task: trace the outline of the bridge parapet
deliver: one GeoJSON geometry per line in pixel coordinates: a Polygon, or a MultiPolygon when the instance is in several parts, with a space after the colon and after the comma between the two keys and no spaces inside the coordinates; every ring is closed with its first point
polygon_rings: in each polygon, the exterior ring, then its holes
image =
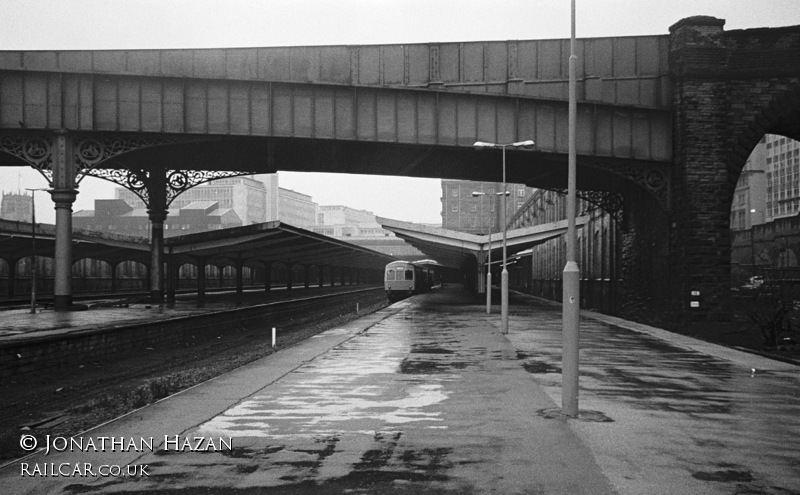
{"type": "MultiPolygon", "coordinates": [[[[209,79],[241,81],[283,82],[372,87],[404,87],[445,91],[490,93],[560,100],[568,99],[568,39],[530,40],[382,45],[207,49],[145,50],[32,51],[0,51],[0,70],[104,75],[209,79]]],[[[668,36],[629,37],[581,39],[577,43],[579,89],[578,98],[584,101],[652,108],[669,108],[671,104],[668,61],[668,36]]]]}

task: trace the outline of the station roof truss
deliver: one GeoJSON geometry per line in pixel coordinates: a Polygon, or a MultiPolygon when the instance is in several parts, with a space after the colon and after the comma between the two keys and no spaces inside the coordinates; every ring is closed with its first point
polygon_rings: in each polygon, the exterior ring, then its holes
{"type": "MultiPolygon", "coordinates": [[[[398,236],[442,265],[455,269],[463,269],[478,260],[485,262],[481,257],[491,249],[493,261],[500,261],[502,256],[502,233],[492,233],[490,244],[488,235],[479,235],[383,218],[376,218],[382,227],[393,232],[398,236]]],[[[567,220],[516,229],[507,231],[506,240],[508,258],[567,232],[567,220]]],[[[587,216],[576,217],[576,228],[581,228],[588,220],[587,216]]]]}
{"type": "Polygon", "coordinates": [[[252,263],[268,263],[277,262],[294,265],[333,266],[382,270],[385,265],[397,258],[373,250],[277,221],[167,238],[165,242],[165,252],[173,257],[174,261],[181,263],[194,263],[201,258],[206,264],[225,265],[240,262],[245,264],[252,263]]]}
{"type": "MultiPolygon", "coordinates": [[[[165,238],[165,253],[172,256],[173,262],[197,264],[201,259],[207,264],[219,266],[255,262],[265,263],[278,262],[289,264],[344,267],[382,270],[386,264],[397,259],[392,256],[286,224],[276,221],[245,226],[165,238]]],[[[123,261],[135,261],[147,265],[151,262],[150,243],[148,238],[77,229],[73,233],[73,260],[87,259],[98,259],[113,265],[123,261]]],[[[29,256],[33,248],[33,232],[31,223],[4,220],[0,220],[0,258],[12,263],[29,256]]],[[[55,226],[37,223],[35,229],[35,245],[37,256],[53,258],[55,253],[55,226]]]]}

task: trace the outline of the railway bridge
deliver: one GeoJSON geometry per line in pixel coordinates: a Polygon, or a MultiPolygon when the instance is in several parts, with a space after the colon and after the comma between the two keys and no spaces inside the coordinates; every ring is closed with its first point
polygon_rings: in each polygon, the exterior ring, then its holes
{"type": "MultiPolygon", "coordinates": [[[[152,225],[151,291],[155,299],[163,298],[163,222],[170,202],[189,187],[220,177],[279,171],[335,172],[501,181],[500,155],[475,149],[471,145],[477,140],[504,143],[532,139],[537,143],[534,151],[508,150],[507,181],[543,188],[566,188],[569,39],[527,41],[189,50],[58,51],[0,51],[0,166],[30,165],[48,178],[56,211],[56,305],[64,310],[70,306],[71,210],[82,177],[97,176],[134,190],[146,202],[152,225]]],[[[800,139],[800,27],[724,31],[724,20],[700,16],[680,20],[661,36],[578,39],[578,190],[605,208],[620,209],[625,234],[624,295],[646,311],[621,316],[684,330],[709,330],[730,318],[730,237],[728,221],[733,189],[750,150],[766,131],[800,139]]]]}

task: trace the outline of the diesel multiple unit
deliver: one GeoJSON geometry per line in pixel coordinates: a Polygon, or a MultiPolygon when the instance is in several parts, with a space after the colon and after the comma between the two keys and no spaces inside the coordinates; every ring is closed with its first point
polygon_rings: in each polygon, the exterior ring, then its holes
{"type": "Polygon", "coordinates": [[[390,302],[394,302],[414,294],[429,291],[434,284],[434,278],[435,274],[433,266],[417,262],[395,261],[386,265],[384,279],[386,295],[390,302]]]}

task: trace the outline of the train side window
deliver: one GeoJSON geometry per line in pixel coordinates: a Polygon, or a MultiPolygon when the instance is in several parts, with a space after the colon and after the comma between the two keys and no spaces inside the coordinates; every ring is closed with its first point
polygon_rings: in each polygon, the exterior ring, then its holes
{"type": "Polygon", "coordinates": [[[413,280],[414,278],[414,274],[413,270],[406,270],[405,273],[405,280],[413,280]]]}
{"type": "Polygon", "coordinates": [[[387,281],[391,281],[395,280],[395,276],[394,271],[390,270],[387,270],[386,275],[386,279],[387,281]]]}

